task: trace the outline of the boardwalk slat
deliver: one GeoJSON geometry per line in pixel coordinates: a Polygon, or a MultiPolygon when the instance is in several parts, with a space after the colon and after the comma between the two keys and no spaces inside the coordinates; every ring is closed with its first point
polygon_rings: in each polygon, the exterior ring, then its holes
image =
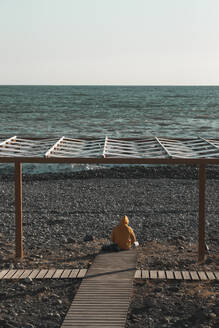
{"type": "Polygon", "coordinates": [[[149,270],[142,270],[142,278],[147,279],[149,279],[149,270]]]}
{"type": "Polygon", "coordinates": [[[92,324],[90,322],[89,326],[85,323],[76,323],[78,324],[68,322],[64,322],[61,327],[68,328],[100,328],[98,327],[105,328],[124,328],[124,324],[112,323],[110,326],[106,321],[103,325],[103,323],[98,323],[92,324]]]}
{"type": "Polygon", "coordinates": [[[161,279],[166,279],[165,271],[164,270],[160,270],[159,272],[158,270],[158,278],[161,279]]]}
{"type": "Polygon", "coordinates": [[[217,280],[219,280],[219,271],[215,271],[214,274],[217,280]]]}
{"type": "Polygon", "coordinates": [[[6,270],[1,270],[0,273],[0,279],[1,279],[10,271],[7,269],[8,270],[4,269],[6,270]]]}
{"type": "Polygon", "coordinates": [[[141,272],[143,271],[139,270],[136,270],[134,277],[135,278],[141,278],[141,272]]]}
{"type": "Polygon", "coordinates": [[[207,280],[208,279],[204,271],[198,271],[198,274],[200,278],[200,280],[207,280]]]}
{"type": "Polygon", "coordinates": [[[64,270],[65,269],[57,269],[52,278],[55,279],[60,278],[62,273],[64,270]]]}
{"type": "Polygon", "coordinates": [[[87,270],[88,269],[80,269],[79,274],[78,272],[77,278],[84,278],[86,274],[87,270]]]}
{"type": "Polygon", "coordinates": [[[88,323],[81,323],[75,322],[77,323],[63,323],[62,327],[65,328],[99,328],[97,327],[106,328],[124,328],[124,323],[121,324],[117,323],[111,323],[110,325],[106,323],[89,323],[89,327],[87,324],[88,323]]]}
{"type": "Polygon", "coordinates": [[[46,274],[48,271],[48,269],[41,269],[37,276],[34,278],[39,279],[43,279],[46,274]]]}
{"type": "Polygon", "coordinates": [[[215,278],[214,274],[212,272],[208,271],[205,272],[209,280],[214,280],[215,278]]]}
{"type": "MultiPolygon", "coordinates": [[[[87,303],[79,304],[78,304],[75,302],[73,306],[75,307],[70,308],[69,311],[77,309],[85,309],[85,304],[89,310],[92,309],[102,310],[106,310],[110,307],[107,304],[92,304],[88,302],[87,303]]],[[[114,309],[118,310],[118,304],[114,304],[116,303],[112,304],[111,303],[110,308],[111,310],[114,309]]],[[[120,310],[123,309],[127,309],[127,304],[124,305],[122,304],[119,305],[120,310]]]]}
{"type": "Polygon", "coordinates": [[[68,277],[72,270],[70,269],[65,269],[61,275],[61,278],[68,278],[68,277]]]}
{"type": "Polygon", "coordinates": [[[150,278],[153,279],[157,279],[157,271],[155,270],[151,270],[149,271],[150,273],[150,278]]]}
{"type": "Polygon", "coordinates": [[[40,271],[39,269],[34,269],[30,275],[29,274],[29,278],[33,279],[37,276],[40,271]]]}
{"type": "Polygon", "coordinates": [[[179,271],[174,271],[174,273],[175,279],[179,280],[183,279],[182,276],[181,272],[179,271]]]}
{"type": "Polygon", "coordinates": [[[199,277],[196,271],[190,271],[190,274],[192,278],[192,280],[199,280],[199,277]]]}
{"type": "Polygon", "coordinates": [[[165,271],[166,273],[167,279],[174,279],[174,276],[173,271],[170,271],[169,270],[165,271]]]}
{"type": "MultiPolygon", "coordinates": [[[[85,323],[89,324],[92,323],[94,324],[98,322],[99,323],[104,323],[102,324],[106,323],[106,320],[104,318],[100,318],[99,320],[97,319],[83,318],[80,320],[81,319],[76,319],[66,320],[67,321],[74,324],[77,323],[85,323]]],[[[110,320],[110,324],[113,323],[123,323],[124,325],[124,320],[123,318],[121,319],[112,319],[110,320]]],[[[89,327],[88,325],[87,327],[89,327]]]]}
{"type": "Polygon", "coordinates": [[[52,278],[53,275],[56,271],[56,269],[49,269],[45,276],[44,275],[44,279],[47,278],[45,279],[52,278]]]}
{"type": "Polygon", "coordinates": [[[182,271],[182,275],[184,280],[191,280],[191,279],[190,275],[188,271],[182,271]]]}
{"type": "Polygon", "coordinates": [[[70,274],[69,277],[70,278],[76,278],[79,271],[79,269],[73,269],[70,274]]]}
{"type": "MultiPolygon", "coordinates": [[[[93,309],[88,309],[84,308],[80,310],[80,309],[69,310],[67,315],[66,318],[69,315],[81,314],[85,314],[84,313],[93,315],[95,313],[91,310],[93,309]]],[[[102,309],[100,314],[102,315],[106,314],[108,314],[106,315],[115,313],[117,314],[121,314],[125,315],[123,310],[122,309],[118,310],[118,308],[116,309],[111,309],[107,308],[109,309],[105,310],[102,309]]]]}

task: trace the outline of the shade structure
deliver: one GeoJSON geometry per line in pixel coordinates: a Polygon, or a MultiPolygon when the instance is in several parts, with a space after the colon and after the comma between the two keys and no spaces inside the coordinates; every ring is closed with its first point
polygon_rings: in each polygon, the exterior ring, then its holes
{"type": "Polygon", "coordinates": [[[107,137],[99,138],[72,138],[63,136],[58,138],[36,138],[11,136],[13,137],[0,139],[0,163],[10,162],[15,164],[15,193],[16,243],[16,253],[17,257],[23,257],[22,230],[22,163],[77,163],[128,164],[184,164],[189,165],[194,164],[199,166],[199,218],[198,245],[199,261],[204,260],[205,250],[205,165],[210,164],[219,164],[219,140],[210,138],[201,138],[201,137],[185,139],[174,139],[157,137],[143,138],[127,138],[119,139],[107,137]]]}
{"type": "Polygon", "coordinates": [[[15,136],[0,141],[0,162],[11,161],[22,157],[25,163],[28,159],[32,161],[36,160],[63,159],[92,159],[97,163],[103,159],[113,159],[111,158],[126,160],[130,159],[138,161],[139,160],[161,160],[171,159],[192,160],[204,159],[215,163],[219,162],[219,140],[215,139],[196,138],[186,139],[171,139],[155,137],[151,138],[131,139],[117,139],[108,137],[87,139],[65,137],[36,139],[30,138],[22,138],[15,136]]]}

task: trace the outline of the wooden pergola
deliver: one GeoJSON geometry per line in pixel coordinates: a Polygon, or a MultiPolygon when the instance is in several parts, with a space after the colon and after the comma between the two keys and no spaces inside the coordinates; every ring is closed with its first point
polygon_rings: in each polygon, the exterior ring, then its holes
{"type": "Polygon", "coordinates": [[[188,139],[168,139],[156,137],[136,139],[132,138],[120,139],[115,139],[107,137],[103,138],[77,138],[77,139],[65,137],[57,138],[22,138],[14,136],[5,140],[0,140],[0,163],[14,163],[15,171],[15,199],[16,257],[23,258],[23,238],[22,215],[22,163],[61,163],[102,164],[174,164],[197,165],[199,168],[199,207],[198,230],[198,257],[199,261],[204,261],[205,255],[205,188],[206,180],[205,167],[209,164],[219,164],[219,139],[192,138],[188,139]]]}

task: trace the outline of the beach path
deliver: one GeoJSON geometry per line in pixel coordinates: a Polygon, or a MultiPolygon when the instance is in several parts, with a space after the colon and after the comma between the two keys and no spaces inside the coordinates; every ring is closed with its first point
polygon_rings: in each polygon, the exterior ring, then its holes
{"type": "Polygon", "coordinates": [[[108,253],[102,253],[97,256],[88,271],[86,276],[83,280],[77,293],[69,309],[61,327],[63,328],[72,327],[104,327],[124,327],[126,322],[126,318],[129,306],[133,283],[133,279],[136,271],[136,249],[131,249],[133,250],[108,253]]]}

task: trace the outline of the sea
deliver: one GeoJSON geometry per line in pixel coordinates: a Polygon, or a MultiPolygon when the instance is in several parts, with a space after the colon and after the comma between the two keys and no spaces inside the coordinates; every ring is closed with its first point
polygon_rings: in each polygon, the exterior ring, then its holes
{"type": "MultiPolygon", "coordinates": [[[[219,138],[219,86],[69,86],[48,86],[44,85],[34,86],[8,86],[0,85],[0,140],[16,135],[20,137],[71,137],[75,138],[86,137],[104,138],[105,136],[118,138],[127,137],[135,137],[139,138],[156,136],[163,137],[198,137],[219,138]]],[[[31,174],[53,172],[68,172],[104,168],[100,165],[40,164],[23,164],[23,172],[31,174]]],[[[0,164],[0,174],[13,172],[12,165],[0,164]]]]}

